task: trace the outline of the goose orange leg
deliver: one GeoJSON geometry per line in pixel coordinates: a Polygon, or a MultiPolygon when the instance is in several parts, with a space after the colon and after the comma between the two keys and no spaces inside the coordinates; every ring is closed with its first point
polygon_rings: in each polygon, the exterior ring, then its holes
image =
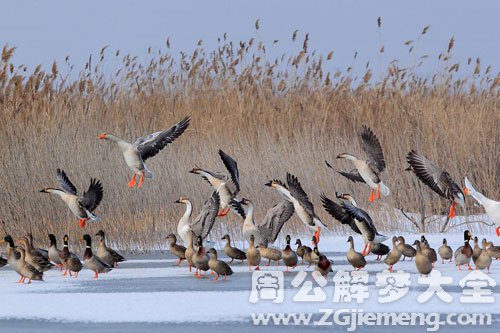
{"type": "Polygon", "coordinates": [[[24,281],[25,277],[21,275],[20,279],[19,280],[19,281],[15,282],[19,284],[20,283],[24,283],[24,281]]]}
{"type": "Polygon", "coordinates": [[[381,198],[380,191],[380,184],[377,184],[376,199],[380,199],[381,198]]]}
{"type": "Polygon", "coordinates": [[[223,217],[227,215],[229,213],[230,209],[231,208],[227,207],[225,208],[220,211],[219,212],[217,216],[219,217],[223,217]]]}
{"type": "Polygon", "coordinates": [[[79,224],[80,228],[84,228],[86,225],[86,221],[90,219],[88,218],[84,218],[86,219],[81,219],[79,220],[79,224]]]}
{"type": "Polygon", "coordinates": [[[500,226],[496,228],[496,233],[497,237],[500,237],[500,226]]]}
{"type": "Polygon", "coordinates": [[[369,198],[369,202],[374,202],[375,194],[374,196],[374,191],[372,188],[370,194],[369,198]]]}
{"type": "Polygon", "coordinates": [[[450,218],[454,218],[456,216],[456,212],[455,209],[456,203],[453,201],[450,207],[449,213],[448,216],[450,218]]]}
{"type": "Polygon", "coordinates": [[[132,178],[128,184],[128,187],[131,188],[135,186],[137,184],[136,179],[136,174],[134,173],[132,177],[132,178]]]}
{"type": "Polygon", "coordinates": [[[317,245],[320,241],[320,238],[321,228],[322,227],[318,226],[316,231],[315,231],[314,235],[316,239],[316,243],[317,245]]]}
{"type": "Polygon", "coordinates": [[[144,181],[145,173],[146,172],[142,171],[141,174],[139,182],[137,186],[137,188],[140,188],[142,185],[144,181]]]}
{"type": "MultiPolygon", "coordinates": [[[[98,272],[95,272],[94,276],[94,280],[95,278],[97,281],[98,277],[98,272]]],[[[70,273],[71,275],[71,272],[70,273]]]]}
{"type": "Polygon", "coordinates": [[[362,254],[364,257],[366,254],[366,252],[368,244],[365,244],[363,249],[362,254]]]}

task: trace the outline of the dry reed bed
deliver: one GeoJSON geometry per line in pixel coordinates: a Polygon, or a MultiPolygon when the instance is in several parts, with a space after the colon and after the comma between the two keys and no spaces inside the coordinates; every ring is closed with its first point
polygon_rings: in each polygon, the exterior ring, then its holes
{"type": "MultiPolygon", "coordinates": [[[[332,198],[335,191],[349,191],[357,197],[363,208],[372,213],[379,228],[385,231],[418,231],[415,227],[397,219],[394,208],[399,207],[411,212],[419,212],[423,207],[426,214],[441,214],[447,209],[447,203],[428,190],[420,187],[414,177],[404,171],[406,154],[411,148],[416,149],[447,169],[458,182],[467,174],[480,190],[494,198],[500,198],[499,124],[500,120],[499,97],[500,78],[489,69],[482,70],[480,61],[469,61],[472,75],[457,76],[458,65],[451,62],[452,43],[440,57],[442,68],[440,73],[428,78],[416,74],[417,67],[399,68],[396,62],[388,68],[386,76],[378,80],[373,79],[369,70],[360,78],[353,77],[351,67],[342,73],[329,71],[332,55],[321,56],[309,51],[306,38],[300,52],[295,55],[272,58],[266,55],[266,45],[252,40],[236,44],[222,39],[218,50],[210,53],[199,47],[192,55],[182,55],[179,60],[167,51],[151,52],[150,63],[143,65],[130,55],[123,56],[123,67],[111,78],[107,78],[101,69],[108,51],[102,50],[99,61],[91,60],[76,79],[61,76],[56,63],[48,73],[39,68],[31,73],[10,63],[14,50],[5,46],[0,64],[0,111],[4,120],[0,125],[2,184],[0,188],[0,216],[6,223],[7,231],[18,236],[31,229],[39,243],[46,242],[46,233],[69,234],[74,244],[83,232],[59,198],[37,193],[43,187],[56,185],[55,168],[63,168],[81,192],[88,186],[90,177],[102,179],[106,195],[97,212],[104,220],[98,224],[90,224],[87,231],[93,234],[102,227],[120,248],[139,249],[155,249],[163,246],[166,234],[173,231],[185,208],[173,203],[180,195],[192,198],[196,211],[211,191],[207,183],[187,171],[195,166],[223,172],[224,168],[216,153],[219,147],[237,159],[241,172],[242,196],[252,199],[256,206],[256,221],[262,218],[268,208],[281,198],[263,184],[272,178],[284,178],[287,171],[297,175],[320,215],[335,230],[343,230],[329,218],[320,205],[319,194],[323,191],[332,198]],[[184,135],[147,164],[156,175],[153,181],[147,180],[142,189],[128,189],[126,185],[131,175],[116,147],[97,139],[97,134],[104,131],[132,140],[139,136],[170,126],[186,114],[192,118],[191,126],[184,135]],[[385,150],[388,167],[384,177],[392,192],[390,196],[374,204],[367,203],[368,189],[364,186],[351,183],[327,169],[323,160],[328,160],[339,169],[350,170],[351,164],[334,160],[340,152],[360,153],[358,133],[363,124],[369,125],[379,137],[385,150]]],[[[238,238],[241,234],[241,220],[234,215],[218,222],[213,238],[218,238],[228,231],[238,238]]],[[[296,234],[305,231],[301,223],[295,216],[284,231],[296,234]]],[[[440,230],[435,222],[426,227],[430,231],[440,230]]],[[[469,203],[468,213],[481,212],[469,203]]]]}

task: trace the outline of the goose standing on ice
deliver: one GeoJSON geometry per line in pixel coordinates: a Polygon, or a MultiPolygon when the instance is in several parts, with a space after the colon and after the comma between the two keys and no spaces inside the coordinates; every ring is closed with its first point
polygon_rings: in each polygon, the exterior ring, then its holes
{"type": "Polygon", "coordinates": [[[371,218],[367,212],[357,207],[356,201],[348,194],[343,194],[339,197],[350,202],[351,203],[344,202],[340,205],[327,198],[323,193],[321,196],[323,205],[326,211],[333,217],[343,224],[347,224],[357,233],[361,235],[365,244],[362,254],[365,256],[370,253],[373,244],[378,244],[389,238],[383,235],[378,232],[371,218]]]}
{"type": "Polygon", "coordinates": [[[210,183],[214,190],[218,192],[220,196],[220,205],[221,210],[218,215],[219,217],[226,216],[229,212],[233,201],[240,190],[239,170],[238,169],[237,162],[230,156],[223,151],[219,149],[218,153],[226,168],[230,174],[230,178],[223,174],[209,171],[198,168],[194,168],[189,172],[191,173],[199,175],[208,182],[210,183]]]}
{"type": "Polygon", "coordinates": [[[190,123],[190,118],[186,116],[172,127],[163,131],[159,131],[137,139],[134,143],[130,143],[114,135],[106,133],[102,133],[98,135],[98,138],[102,140],[108,140],[116,143],[121,150],[126,163],[130,169],[134,172],[132,178],[128,184],[129,187],[133,187],[137,185],[137,189],[141,187],[145,178],[153,178],[154,174],[147,168],[144,162],[148,159],[158,154],[167,144],[171,143],[181,135],[188,127],[190,123]],[[140,176],[139,182],[137,184],[136,176],[140,176]]]}
{"type": "Polygon", "coordinates": [[[337,158],[350,160],[354,165],[356,169],[348,173],[340,173],[345,177],[353,181],[363,182],[367,184],[371,189],[369,201],[373,202],[375,198],[380,199],[380,195],[388,196],[390,192],[389,188],[382,182],[381,177],[382,172],[386,169],[386,164],[382,147],[378,139],[371,129],[364,125],[361,134],[362,148],[367,156],[367,160],[361,160],[351,154],[343,153],[338,155],[337,158]],[[376,196],[374,192],[376,189],[376,196]]]}
{"type": "Polygon", "coordinates": [[[238,202],[233,202],[233,206],[237,212],[244,220],[243,227],[243,236],[249,243],[252,234],[254,236],[256,245],[263,244],[266,246],[270,243],[274,243],[283,227],[286,222],[290,219],[294,212],[294,205],[290,202],[285,200],[269,209],[261,223],[255,225],[254,218],[254,208],[253,203],[248,199],[244,198],[238,202]]]}
{"type": "Polygon", "coordinates": [[[430,187],[435,192],[442,197],[452,201],[448,216],[450,218],[454,218],[456,215],[456,203],[459,203],[463,207],[465,207],[465,200],[464,195],[460,188],[453,180],[447,171],[440,169],[429,160],[422,155],[419,154],[413,150],[408,153],[407,160],[410,165],[411,166],[405,170],[409,171],[413,171],[420,181],[430,187]]]}
{"type": "Polygon", "coordinates": [[[486,213],[494,224],[496,225],[496,235],[500,237],[500,202],[487,198],[486,196],[476,190],[472,185],[467,177],[465,177],[465,188],[463,192],[466,195],[472,196],[476,201],[484,207],[486,213]]]}
{"type": "Polygon", "coordinates": [[[192,230],[195,234],[195,237],[200,236],[204,239],[208,236],[214,224],[220,205],[220,198],[218,192],[214,191],[209,199],[204,204],[198,216],[192,221],[191,219],[193,208],[191,201],[187,198],[181,197],[175,202],[186,205],[186,209],[185,212],[179,221],[177,228],[177,232],[186,246],[189,242],[189,234],[192,230]]]}
{"type": "Polygon", "coordinates": [[[281,182],[277,180],[273,180],[264,185],[274,188],[288,201],[292,203],[296,213],[304,224],[309,228],[314,231],[319,243],[319,235],[322,227],[328,230],[327,226],[319,218],[314,211],[314,207],[301,185],[297,177],[291,174],[287,173],[287,187],[281,182]]]}
{"type": "Polygon", "coordinates": [[[101,219],[92,212],[97,208],[103,197],[103,188],[101,182],[96,179],[92,179],[88,189],[80,198],[77,194],[77,189],[71,182],[63,170],[57,168],[57,179],[62,189],[46,188],[39,191],[43,193],[50,193],[61,196],[61,198],[67,205],[71,211],[79,219],[79,224],[81,228],[85,227],[87,220],[98,221],[101,219]]]}

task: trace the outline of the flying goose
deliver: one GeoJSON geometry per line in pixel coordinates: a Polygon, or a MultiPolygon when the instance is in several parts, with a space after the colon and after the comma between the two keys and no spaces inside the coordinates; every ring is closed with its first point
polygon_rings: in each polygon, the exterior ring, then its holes
{"type": "Polygon", "coordinates": [[[134,143],[130,143],[114,135],[106,133],[102,133],[98,135],[98,139],[111,141],[117,144],[121,150],[126,163],[130,169],[134,172],[132,178],[128,184],[129,187],[133,187],[137,185],[137,189],[141,187],[145,178],[153,178],[154,174],[149,170],[145,164],[146,160],[158,154],[167,144],[171,143],[181,135],[188,127],[190,123],[190,118],[186,116],[172,127],[163,131],[159,131],[137,139],[134,143]],[[140,176],[139,183],[136,179],[136,176],[140,176]]]}
{"type": "Polygon", "coordinates": [[[450,212],[448,213],[448,217],[453,218],[456,216],[455,207],[458,202],[463,207],[465,207],[465,198],[463,193],[459,186],[455,183],[448,172],[439,168],[422,155],[411,149],[406,159],[410,165],[406,170],[411,171],[417,176],[420,181],[431,188],[435,192],[445,199],[451,200],[450,212]]]}
{"type": "Polygon", "coordinates": [[[367,160],[361,160],[351,154],[345,153],[340,154],[336,157],[339,159],[346,159],[352,162],[356,169],[348,173],[340,173],[350,180],[356,182],[365,182],[371,189],[369,201],[373,202],[375,198],[380,199],[380,194],[388,196],[390,192],[389,188],[382,182],[381,177],[382,172],[386,169],[386,164],[381,144],[376,136],[369,127],[363,126],[361,136],[362,148],[367,156],[367,160]],[[374,190],[376,190],[376,197],[374,191],[374,190]]]}
{"type": "MultiPolygon", "coordinates": [[[[319,196],[321,197],[322,204],[325,210],[336,220],[342,224],[347,225],[357,234],[361,234],[361,232],[357,225],[355,221],[350,215],[345,212],[343,207],[339,204],[335,202],[330,199],[323,193],[319,196]]],[[[347,193],[341,193],[343,194],[336,193],[337,198],[349,201],[352,205],[357,207],[357,203],[351,195],[347,193]]]]}
{"type": "Polygon", "coordinates": [[[500,238],[500,202],[488,198],[484,195],[476,190],[472,185],[467,177],[465,177],[465,188],[463,192],[466,195],[472,196],[476,201],[484,207],[486,213],[492,221],[497,227],[496,229],[496,233],[500,238]]]}
{"type": "Polygon", "coordinates": [[[314,207],[301,185],[297,177],[291,174],[287,173],[287,186],[278,180],[272,180],[265,185],[276,189],[286,200],[291,202],[298,216],[307,227],[316,232],[318,237],[322,226],[323,227],[328,230],[327,226],[319,218],[314,211],[314,207]]]}
{"type": "Polygon", "coordinates": [[[223,151],[219,149],[218,153],[230,175],[230,178],[223,174],[209,171],[198,168],[194,168],[189,172],[191,173],[199,175],[205,180],[210,183],[214,190],[218,192],[220,196],[220,205],[221,210],[218,215],[219,217],[226,216],[229,212],[231,208],[231,204],[240,190],[239,170],[238,169],[237,162],[230,156],[223,151]]]}
{"type": "Polygon", "coordinates": [[[275,205],[268,210],[263,220],[259,224],[255,224],[254,219],[254,204],[248,199],[244,198],[238,202],[233,202],[233,206],[238,214],[244,219],[243,228],[243,236],[249,243],[252,234],[255,238],[256,245],[263,244],[267,246],[270,243],[274,243],[283,227],[286,222],[290,219],[294,212],[294,207],[292,203],[288,201],[283,201],[275,205]]]}
{"type": "Polygon", "coordinates": [[[91,179],[90,185],[87,191],[83,193],[83,196],[79,197],[77,194],[77,189],[71,182],[64,171],[60,169],[57,169],[57,179],[62,189],[46,188],[39,191],[42,193],[51,193],[60,196],[75,216],[80,219],[79,224],[81,228],[85,227],[87,220],[98,221],[101,219],[92,212],[97,208],[103,197],[103,188],[101,182],[96,179],[91,179]]]}
{"type": "Polygon", "coordinates": [[[344,224],[350,225],[353,230],[361,235],[365,244],[362,254],[365,256],[369,254],[373,245],[384,241],[389,238],[383,235],[378,232],[371,218],[367,212],[357,207],[354,198],[348,194],[343,194],[342,198],[350,201],[350,203],[344,202],[340,205],[327,198],[323,193],[321,197],[325,209],[330,215],[344,224]]]}
{"type": "Polygon", "coordinates": [[[186,205],[186,209],[177,226],[177,232],[186,246],[189,242],[189,234],[191,230],[195,233],[195,237],[200,236],[204,239],[208,236],[213,226],[219,210],[220,204],[220,198],[218,192],[214,191],[209,199],[204,204],[199,214],[193,221],[191,220],[193,208],[191,201],[185,197],[181,197],[175,202],[186,205]]]}

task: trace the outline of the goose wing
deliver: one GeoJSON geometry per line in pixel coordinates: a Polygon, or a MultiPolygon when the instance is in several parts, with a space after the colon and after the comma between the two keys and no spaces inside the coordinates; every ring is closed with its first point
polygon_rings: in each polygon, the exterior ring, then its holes
{"type": "Polygon", "coordinates": [[[241,202],[233,199],[230,203],[232,208],[237,212],[237,214],[241,216],[243,220],[246,218],[246,214],[245,210],[242,205],[241,202]]]}
{"type": "Polygon", "coordinates": [[[341,205],[329,199],[325,194],[321,194],[321,198],[322,204],[324,208],[331,216],[342,224],[349,225],[352,230],[356,233],[361,234],[361,232],[357,226],[356,226],[354,218],[350,215],[346,213],[341,205]]]}
{"type": "Polygon", "coordinates": [[[100,181],[96,179],[92,179],[88,190],[84,193],[82,198],[79,199],[79,203],[86,209],[90,212],[94,211],[97,207],[101,201],[103,197],[103,189],[102,185],[100,181]]]}
{"type": "Polygon", "coordinates": [[[220,202],[220,198],[218,192],[214,191],[211,196],[204,204],[200,213],[193,222],[191,226],[195,233],[203,238],[206,238],[210,232],[213,226],[219,210],[220,202]]]}
{"type": "Polygon", "coordinates": [[[219,149],[218,153],[224,164],[226,168],[229,172],[230,173],[232,182],[235,187],[235,192],[233,189],[232,193],[235,194],[240,191],[239,176],[239,172],[238,168],[237,163],[234,159],[223,151],[219,149]]]}
{"type": "Polygon", "coordinates": [[[336,170],[335,168],[326,161],[325,160],[326,165],[334,171],[345,177],[353,182],[358,182],[365,183],[364,179],[362,178],[357,169],[354,169],[349,172],[344,172],[336,170]]]}
{"type": "Polygon", "coordinates": [[[304,208],[309,215],[315,216],[313,204],[310,201],[307,194],[306,194],[296,176],[291,174],[287,173],[287,182],[290,193],[304,208]]]}
{"type": "Polygon", "coordinates": [[[70,194],[77,195],[77,190],[76,188],[69,179],[64,171],[60,169],[56,170],[57,179],[61,187],[64,191],[65,192],[70,194]]]}
{"type": "Polygon", "coordinates": [[[190,118],[186,116],[172,127],[166,130],[153,133],[144,137],[142,137],[136,140],[133,145],[136,150],[139,154],[143,161],[154,156],[160,152],[167,144],[171,143],[181,135],[188,127],[190,123],[190,118]]]}
{"type": "Polygon", "coordinates": [[[364,125],[361,133],[362,147],[366,154],[368,158],[367,159],[368,164],[373,171],[379,176],[386,168],[386,164],[384,156],[382,147],[378,139],[371,129],[364,125]]]}
{"type": "Polygon", "coordinates": [[[285,200],[275,205],[267,211],[266,215],[261,223],[258,227],[260,229],[264,228],[268,230],[269,235],[267,240],[272,243],[275,241],[278,235],[286,222],[291,218],[295,211],[293,203],[285,200]]]}
{"type": "Polygon", "coordinates": [[[442,197],[449,198],[441,186],[446,186],[450,179],[449,174],[443,175],[443,171],[422,155],[419,154],[412,149],[408,154],[407,161],[410,165],[411,169],[414,173],[419,179],[421,181],[442,197]]]}
{"type": "Polygon", "coordinates": [[[343,209],[344,209],[345,213],[352,217],[352,218],[357,220],[365,224],[365,228],[371,233],[373,233],[373,235],[377,234],[377,231],[375,226],[371,218],[368,213],[361,209],[356,207],[351,204],[345,202],[341,204],[343,209]]]}

